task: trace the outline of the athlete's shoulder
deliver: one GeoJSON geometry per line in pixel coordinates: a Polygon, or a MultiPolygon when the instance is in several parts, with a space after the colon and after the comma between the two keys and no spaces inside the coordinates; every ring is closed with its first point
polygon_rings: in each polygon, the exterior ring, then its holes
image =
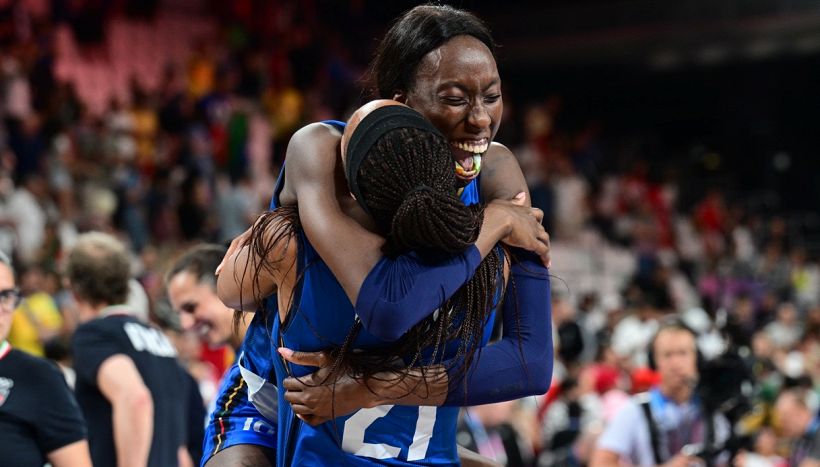
{"type": "Polygon", "coordinates": [[[485,159],[489,158],[490,159],[505,158],[509,156],[513,156],[512,152],[505,144],[498,142],[492,141],[485,156],[485,159]]]}
{"type": "Polygon", "coordinates": [[[527,191],[526,182],[517,160],[511,151],[501,143],[493,142],[482,160],[482,169],[481,173],[482,181],[481,188],[482,199],[486,201],[497,199],[512,199],[518,192],[527,191]]]}
{"type": "Polygon", "coordinates": [[[339,126],[330,121],[326,122],[316,122],[308,124],[296,131],[291,138],[289,146],[295,144],[305,144],[317,138],[321,140],[340,140],[342,133],[339,126]]]}
{"type": "Polygon", "coordinates": [[[292,175],[294,171],[298,172],[303,169],[327,164],[334,162],[337,156],[342,133],[332,125],[320,122],[316,122],[305,126],[298,130],[291,138],[287,149],[286,158],[288,169],[288,173],[292,175]]]}

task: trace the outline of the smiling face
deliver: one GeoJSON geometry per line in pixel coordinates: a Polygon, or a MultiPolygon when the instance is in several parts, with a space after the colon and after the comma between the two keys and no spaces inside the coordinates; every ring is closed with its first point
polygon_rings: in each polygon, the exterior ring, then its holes
{"type": "Polygon", "coordinates": [[[413,87],[405,95],[397,94],[395,98],[406,103],[429,119],[444,135],[450,143],[458,177],[467,182],[477,177],[481,167],[481,157],[487,150],[498,129],[503,110],[503,102],[501,94],[501,83],[494,57],[486,45],[472,36],[463,35],[455,37],[426,55],[418,66],[413,87]]]}
{"type": "Polygon", "coordinates": [[[172,277],[168,283],[168,294],[172,307],[179,314],[182,330],[192,331],[212,345],[237,344],[233,331],[232,310],[225,306],[215,293],[213,285],[199,281],[195,275],[187,271],[182,271],[172,277]]]}

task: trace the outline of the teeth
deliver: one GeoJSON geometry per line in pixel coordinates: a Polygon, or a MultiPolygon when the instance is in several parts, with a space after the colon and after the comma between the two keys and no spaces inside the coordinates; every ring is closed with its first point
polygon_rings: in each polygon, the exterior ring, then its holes
{"type": "Polygon", "coordinates": [[[210,325],[206,323],[200,323],[195,326],[194,330],[197,335],[201,337],[205,337],[211,329],[210,325]]]}
{"type": "Polygon", "coordinates": [[[462,150],[475,154],[482,154],[488,150],[489,144],[485,142],[485,143],[476,144],[472,143],[458,142],[453,145],[462,150]]]}

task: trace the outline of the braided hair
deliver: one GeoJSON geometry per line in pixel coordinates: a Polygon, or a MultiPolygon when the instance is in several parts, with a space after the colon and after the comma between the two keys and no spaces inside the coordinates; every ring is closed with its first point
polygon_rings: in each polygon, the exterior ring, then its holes
{"type": "MultiPolygon", "coordinates": [[[[444,253],[460,253],[476,241],[483,222],[483,206],[466,207],[456,193],[457,180],[453,168],[451,150],[445,138],[425,130],[407,127],[394,129],[385,133],[372,145],[359,166],[357,180],[362,202],[386,237],[384,255],[393,256],[412,251],[432,259],[444,253]]],[[[339,353],[351,374],[368,378],[385,369],[396,370],[396,357],[404,357],[407,369],[420,363],[427,365],[443,361],[445,344],[458,340],[458,347],[454,360],[460,364],[455,377],[462,377],[482,339],[484,326],[493,308],[499,274],[503,268],[502,255],[494,249],[481,263],[473,277],[435,312],[412,328],[397,341],[386,346],[363,353],[347,352],[361,327],[359,321],[354,325],[339,353]],[[422,351],[427,356],[422,360],[422,351]]]]}
{"type": "MultiPolygon", "coordinates": [[[[466,207],[457,194],[457,184],[449,144],[442,135],[414,127],[398,127],[381,134],[365,153],[357,171],[358,198],[385,236],[384,254],[393,257],[411,251],[431,260],[464,251],[477,240],[483,220],[484,207],[478,206],[466,207]]],[[[462,378],[482,340],[484,327],[492,310],[503,262],[499,249],[494,249],[481,263],[473,277],[436,311],[413,327],[397,341],[363,352],[352,352],[352,346],[362,328],[361,322],[357,320],[347,334],[341,346],[330,350],[333,360],[328,379],[334,379],[343,370],[367,382],[383,371],[398,372],[399,379],[390,379],[398,385],[411,368],[421,368],[423,385],[427,382],[424,366],[444,362],[444,345],[457,340],[458,346],[453,362],[457,362],[458,369],[450,374],[450,378],[462,378]]],[[[293,267],[293,263],[283,265],[284,257],[270,258],[270,253],[278,243],[291,241],[299,224],[296,208],[280,208],[261,215],[245,244],[251,245],[253,259],[245,268],[243,276],[249,272],[256,278],[261,271],[269,271],[274,267],[293,267]]],[[[254,298],[261,304],[260,288],[257,281],[254,288],[254,298]]]]}

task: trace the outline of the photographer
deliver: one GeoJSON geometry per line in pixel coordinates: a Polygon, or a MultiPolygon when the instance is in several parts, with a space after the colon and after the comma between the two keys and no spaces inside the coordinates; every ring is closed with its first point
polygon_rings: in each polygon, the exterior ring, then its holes
{"type": "Polygon", "coordinates": [[[706,465],[705,461],[698,457],[704,451],[703,446],[721,445],[729,438],[729,424],[723,416],[706,416],[702,407],[694,395],[698,377],[699,355],[696,342],[696,334],[681,321],[673,320],[662,324],[648,347],[649,366],[660,375],[660,384],[646,393],[637,395],[618,412],[599,439],[590,463],[590,467],[602,467],[628,465],[651,466],[657,465],[672,466],[706,465]]]}

